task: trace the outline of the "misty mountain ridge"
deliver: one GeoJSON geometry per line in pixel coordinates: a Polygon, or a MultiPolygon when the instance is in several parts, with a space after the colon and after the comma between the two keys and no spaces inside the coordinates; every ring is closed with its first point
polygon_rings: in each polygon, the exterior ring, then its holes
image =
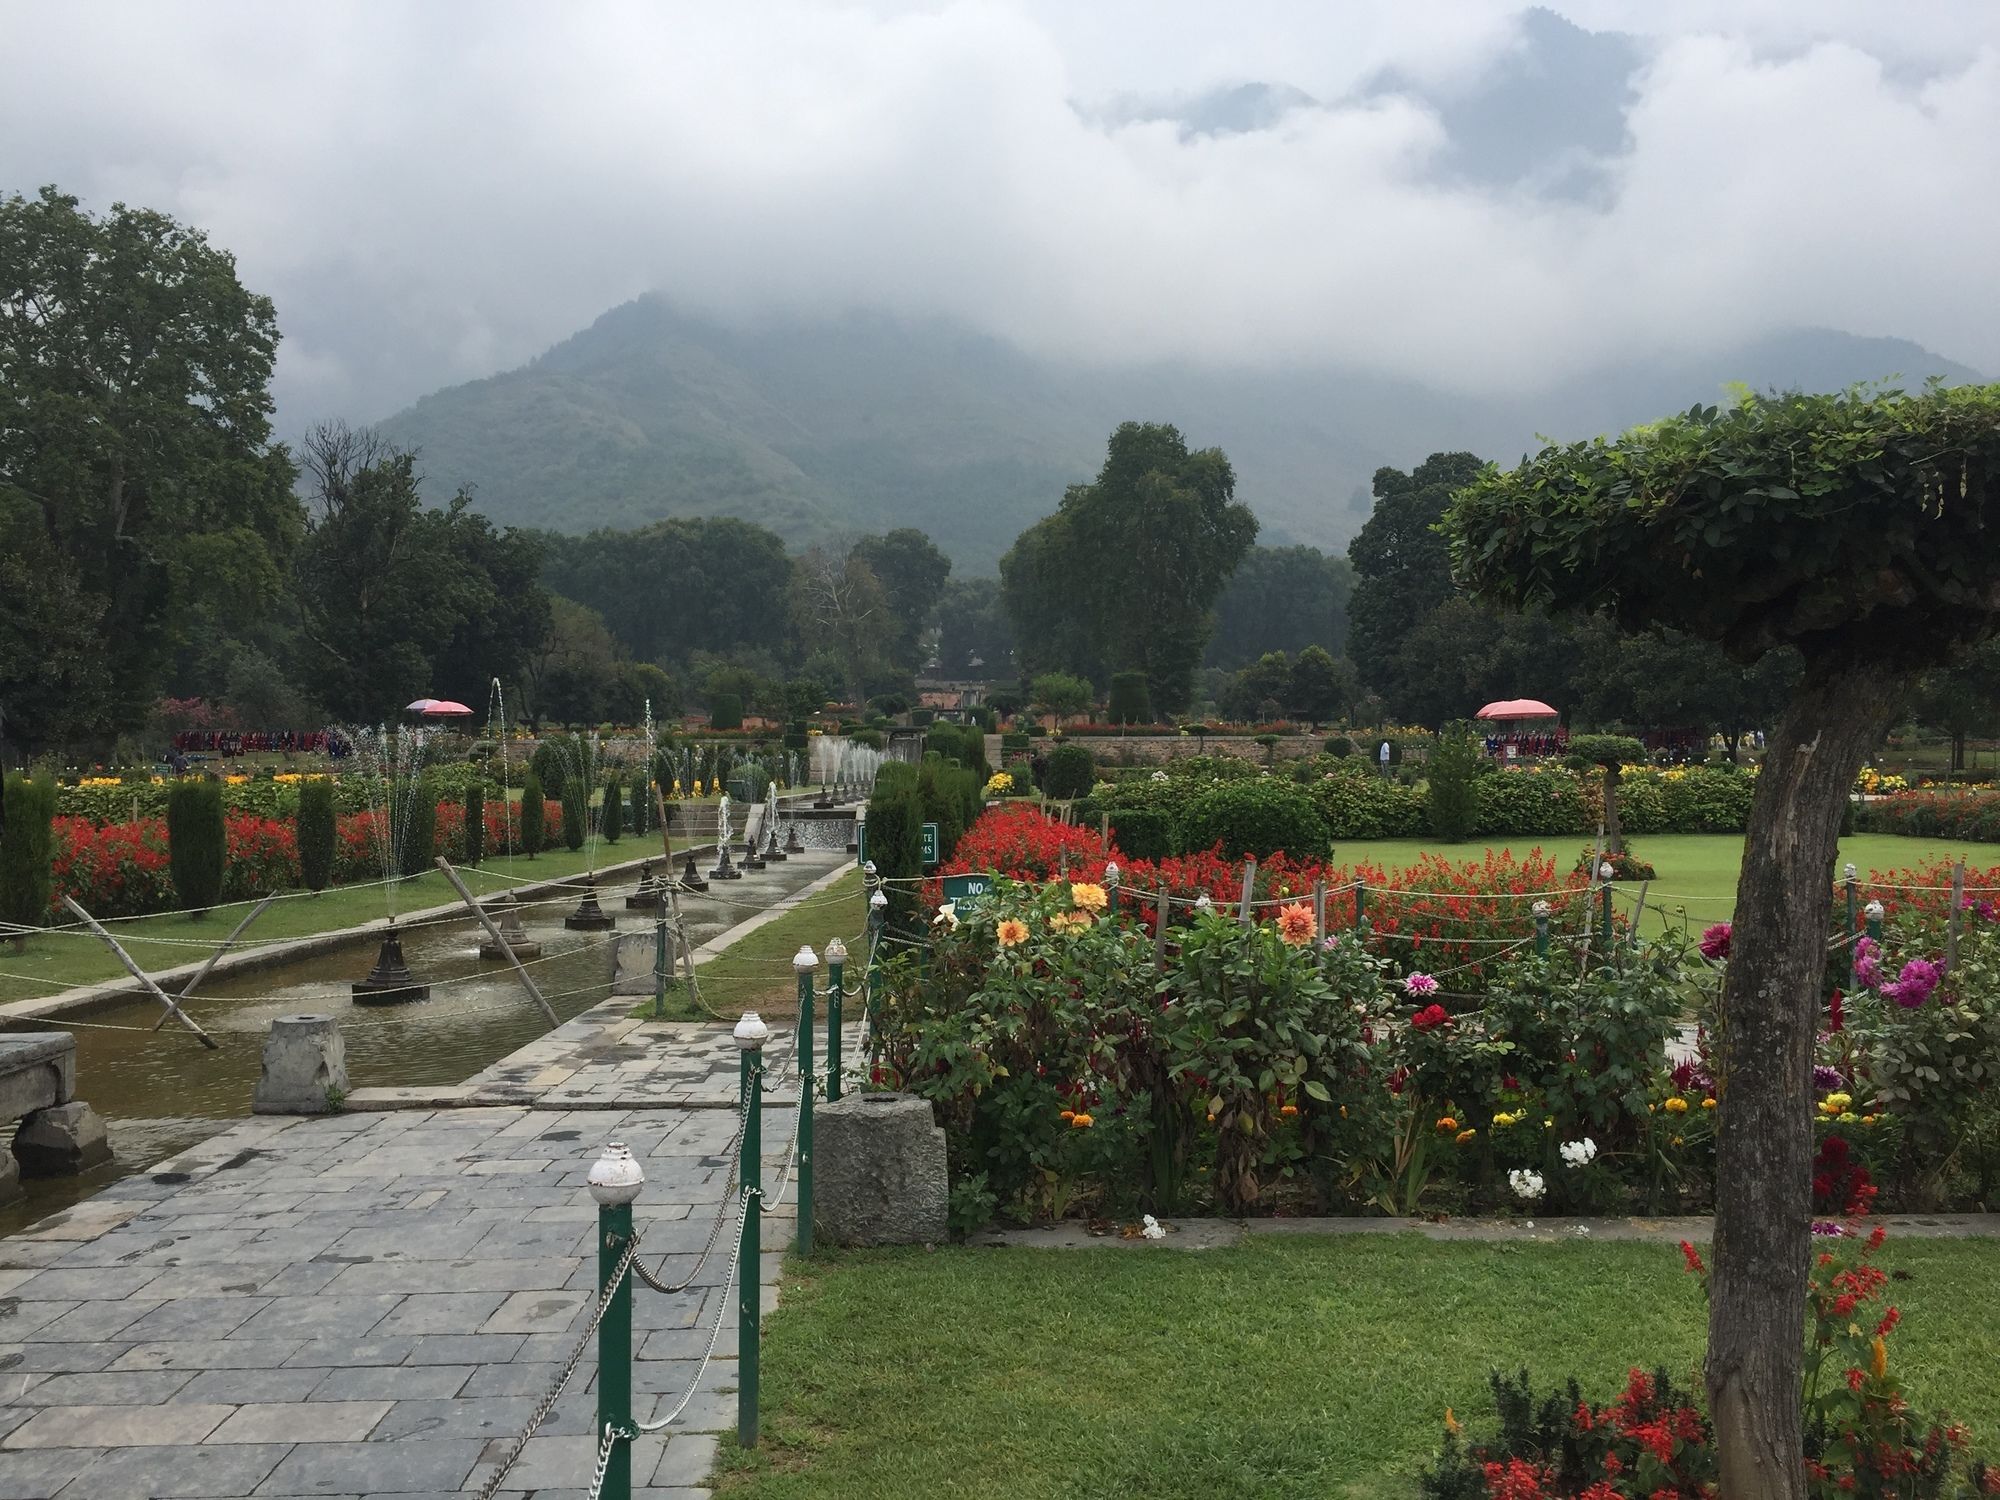
{"type": "Polygon", "coordinates": [[[1239,496],[1259,514],[1263,543],[1341,548],[1366,517],[1368,484],[1378,466],[1410,467],[1433,451],[1467,449],[1506,463],[1538,448],[1538,432],[1566,439],[1613,432],[1720,396],[1733,380],[1761,389],[1831,390],[1892,376],[1912,387],[1933,373],[1955,383],[1980,377],[1907,341],[1809,329],[1771,335],[1710,355],[1641,359],[1580,373],[1554,389],[1520,397],[1470,398],[1409,382],[1327,369],[1220,371],[1165,365],[1105,370],[1039,358],[954,323],[868,314],[737,327],[696,317],[650,295],[623,305],[519,369],[438,391],[378,425],[387,438],[418,449],[432,499],[471,484],[479,507],[499,522],[576,532],[696,515],[735,516],[777,529],[796,548],[824,538],[914,525],[932,535],[964,574],[989,574],[1019,531],[1057,506],[1066,486],[1095,476],[1109,431],[1122,420],[1173,421],[1193,445],[1223,447],[1237,470],[1239,496]]]}

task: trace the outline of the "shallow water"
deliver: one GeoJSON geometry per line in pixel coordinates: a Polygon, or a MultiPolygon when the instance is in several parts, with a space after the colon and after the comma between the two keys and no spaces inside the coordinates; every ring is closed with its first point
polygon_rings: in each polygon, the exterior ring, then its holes
{"type": "MultiPolygon", "coordinates": [[[[479,926],[469,917],[402,929],[403,954],[414,975],[432,985],[429,999],[393,1005],[357,1005],[348,988],[374,965],[378,941],[370,938],[274,968],[210,979],[186,1009],[221,1045],[212,1052],[173,1022],[154,1032],[162,1011],[156,1001],[136,999],[82,1018],[77,1026],[77,1091],[109,1121],[116,1162],[83,1179],[29,1184],[29,1204],[0,1210],[2,1234],[214,1134],[216,1121],[247,1116],[260,1068],[262,1043],[273,1018],[305,1012],[332,1014],[340,1022],[352,1088],[458,1083],[544,1033],[547,1024],[506,963],[478,957],[479,926]]],[[[527,907],[522,917],[529,936],[544,946],[527,968],[559,1017],[568,1019],[607,997],[612,975],[613,937],[653,931],[653,912],[625,910],[635,879],[599,888],[600,905],[619,925],[609,933],[570,932],[561,924],[576,898],[527,907]]],[[[838,851],[815,851],[680,898],[689,940],[696,947],[847,861],[838,851]]]]}

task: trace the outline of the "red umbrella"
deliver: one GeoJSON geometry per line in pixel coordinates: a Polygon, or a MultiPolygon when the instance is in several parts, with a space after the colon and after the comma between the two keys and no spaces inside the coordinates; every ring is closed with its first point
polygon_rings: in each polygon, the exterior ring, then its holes
{"type": "Polygon", "coordinates": [[[1558,711],[1539,700],[1527,699],[1502,700],[1487,704],[1478,711],[1476,718],[1497,720],[1559,717],[1558,711]]]}
{"type": "Polygon", "coordinates": [[[429,698],[421,698],[408,705],[406,710],[427,717],[436,717],[470,715],[473,711],[461,703],[450,700],[440,700],[429,698]]]}

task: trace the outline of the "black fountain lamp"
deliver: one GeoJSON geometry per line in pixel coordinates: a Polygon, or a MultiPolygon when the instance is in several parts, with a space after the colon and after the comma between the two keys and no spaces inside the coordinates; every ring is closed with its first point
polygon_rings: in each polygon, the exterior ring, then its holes
{"type": "Polygon", "coordinates": [[[681,889],[692,892],[706,892],[709,888],[709,882],[699,874],[692,851],[686,855],[684,866],[679,879],[681,889]]]}
{"type": "Polygon", "coordinates": [[[375,1005],[398,1004],[428,999],[431,986],[417,980],[406,963],[395,926],[391,924],[385,933],[379,949],[375,966],[364,979],[351,984],[351,994],[355,1003],[375,1005]]]}
{"type": "Polygon", "coordinates": [[[594,886],[594,877],[587,877],[584,894],[575,910],[563,920],[566,929],[580,931],[604,931],[616,926],[616,918],[603,911],[598,901],[594,886]]]}
{"type": "Polygon", "coordinates": [[[634,892],[625,898],[626,908],[630,910],[657,910],[662,903],[662,887],[654,876],[651,860],[642,861],[640,882],[634,892]]]}

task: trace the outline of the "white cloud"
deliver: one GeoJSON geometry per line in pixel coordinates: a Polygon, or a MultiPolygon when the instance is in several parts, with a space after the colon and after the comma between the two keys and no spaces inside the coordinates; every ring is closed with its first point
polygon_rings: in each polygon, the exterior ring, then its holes
{"type": "Polygon", "coordinates": [[[1521,192],[1442,187],[1428,170],[1446,143],[1439,121],[1411,100],[1356,102],[1354,85],[1388,65],[1419,79],[1461,80],[1489,64],[1513,34],[1506,6],[1073,4],[683,5],[0,5],[0,32],[21,39],[40,64],[0,97],[0,188],[56,181],[101,206],[118,197],[189,218],[238,255],[246,281],[276,297],[286,335],[279,389],[290,426],[333,411],[374,418],[434,386],[512,365],[648,286],[733,317],[875,308],[956,317],[1032,348],[1081,358],[1342,363],[1480,391],[1534,387],[1624,352],[1699,347],[1801,323],[1912,337],[1960,360],[2000,372],[2000,312],[1986,293],[2000,169],[2000,24],[1984,6],[1944,6],[1894,29],[1866,4],[1700,6],[1563,5],[1579,21],[1645,29],[1652,48],[1609,203],[1588,207],[1521,192]],[[1119,92],[1181,93],[1242,79],[1282,80],[1337,103],[1252,134],[1191,139],[1164,123],[1099,126],[1073,105],[1119,92]]]}

